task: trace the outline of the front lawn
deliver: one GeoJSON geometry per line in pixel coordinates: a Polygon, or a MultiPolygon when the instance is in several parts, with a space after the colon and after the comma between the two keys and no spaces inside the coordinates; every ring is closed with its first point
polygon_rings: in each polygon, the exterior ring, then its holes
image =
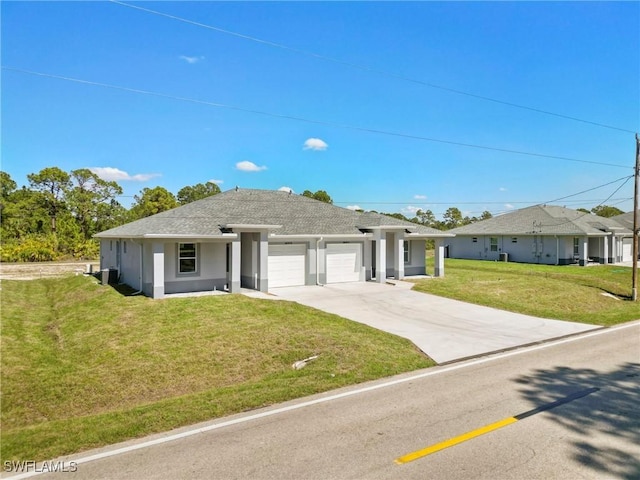
{"type": "Polygon", "coordinates": [[[354,322],[290,302],[253,299],[238,295],[153,300],[140,296],[123,296],[110,287],[100,285],[92,278],[73,276],[64,278],[2,282],[1,460],[43,460],[324,391],[434,365],[408,341],[354,322]],[[292,370],[292,363],[315,354],[320,357],[301,370],[292,370]]]}
{"type": "Polygon", "coordinates": [[[631,268],[612,265],[598,265],[586,267],[536,265],[473,260],[445,259],[445,278],[418,280],[414,289],[420,291],[454,299],[540,317],[603,325],[612,325],[640,318],[640,302],[629,301],[631,293],[631,268]]]}

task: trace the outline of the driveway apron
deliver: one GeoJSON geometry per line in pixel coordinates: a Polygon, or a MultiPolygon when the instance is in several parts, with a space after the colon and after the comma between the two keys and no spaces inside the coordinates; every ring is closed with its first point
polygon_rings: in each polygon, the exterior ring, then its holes
{"type": "Polygon", "coordinates": [[[398,282],[383,284],[369,282],[333,284],[324,286],[286,287],[271,289],[270,293],[281,298],[329,312],[411,340],[420,349],[438,363],[442,363],[555,338],[599,328],[598,326],[534,317],[471,304],[413,291],[409,282],[398,282]]]}

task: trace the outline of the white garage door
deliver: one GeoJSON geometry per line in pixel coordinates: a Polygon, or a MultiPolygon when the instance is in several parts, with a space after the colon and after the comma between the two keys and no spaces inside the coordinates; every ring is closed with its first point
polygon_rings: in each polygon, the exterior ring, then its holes
{"type": "Polygon", "coordinates": [[[269,245],[268,260],[268,282],[269,288],[305,285],[306,244],[294,244],[292,245],[269,245]]]}
{"type": "Polygon", "coordinates": [[[631,239],[623,239],[622,252],[622,260],[623,262],[632,261],[633,251],[632,253],[633,247],[633,246],[631,242],[631,239]]]}
{"type": "Polygon", "coordinates": [[[334,243],[326,245],[326,261],[327,283],[354,282],[360,280],[360,275],[362,264],[362,244],[357,243],[351,244],[338,244],[334,243]]]}

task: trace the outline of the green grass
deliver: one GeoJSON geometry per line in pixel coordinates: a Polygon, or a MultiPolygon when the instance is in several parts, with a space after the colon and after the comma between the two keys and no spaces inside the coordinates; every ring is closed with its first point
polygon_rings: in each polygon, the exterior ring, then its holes
{"type": "Polygon", "coordinates": [[[110,287],[100,286],[93,278],[71,276],[66,278],[2,282],[2,360],[1,460],[43,460],[210,419],[344,386],[434,365],[408,341],[344,319],[290,302],[253,299],[238,295],[153,300],[140,296],[123,296],[110,287]],[[320,357],[302,370],[292,370],[291,363],[317,353],[320,357]]]}
{"type": "Polygon", "coordinates": [[[537,265],[469,260],[445,259],[445,278],[416,281],[414,289],[420,291],[473,303],[540,317],[608,326],[640,318],[640,302],[630,302],[631,288],[631,268],[612,265],[608,266],[603,265],[586,267],[537,265]],[[603,293],[612,294],[615,298],[603,295],[603,293]]]}

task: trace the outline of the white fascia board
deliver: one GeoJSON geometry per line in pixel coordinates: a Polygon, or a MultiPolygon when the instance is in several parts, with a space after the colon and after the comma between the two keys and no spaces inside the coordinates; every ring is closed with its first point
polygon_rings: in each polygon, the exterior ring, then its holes
{"type": "Polygon", "coordinates": [[[370,238],[374,235],[370,233],[363,233],[361,234],[306,234],[288,235],[270,234],[268,238],[277,239],[316,239],[320,238],[327,239],[340,238],[357,239],[370,238]]]}
{"type": "Polygon", "coordinates": [[[606,236],[610,236],[612,232],[592,233],[581,232],[567,233],[539,232],[534,233],[532,232],[523,232],[519,233],[515,232],[509,233],[465,233],[453,234],[458,237],[477,237],[481,236],[492,237],[531,237],[536,236],[559,237],[574,237],[589,236],[593,237],[606,236]]]}
{"type": "Polygon", "coordinates": [[[137,238],[154,239],[165,239],[169,240],[174,239],[214,239],[233,238],[237,238],[238,234],[234,233],[228,234],[211,235],[185,234],[145,234],[137,238]]]}
{"type": "Polygon", "coordinates": [[[412,239],[420,239],[425,238],[423,239],[438,238],[452,238],[456,236],[456,234],[448,233],[443,233],[432,234],[422,233],[410,233],[405,235],[405,238],[412,239]]]}
{"type": "Polygon", "coordinates": [[[106,235],[100,234],[95,234],[94,233],[93,238],[104,239],[119,239],[123,238],[132,239],[140,239],[144,238],[144,235],[134,235],[110,234],[106,235]]]}
{"type": "Polygon", "coordinates": [[[251,230],[267,230],[278,229],[282,228],[282,225],[278,225],[256,224],[226,224],[220,226],[227,229],[251,230]]]}
{"type": "Polygon", "coordinates": [[[152,234],[130,235],[115,234],[105,235],[97,234],[92,237],[102,239],[169,239],[167,240],[176,239],[232,239],[237,238],[238,234],[236,233],[222,233],[224,234],[214,235],[190,234],[152,234]]]}
{"type": "Polygon", "coordinates": [[[418,226],[413,226],[391,225],[368,226],[367,226],[363,225],[361,226],[357,226],[357,228],[359,228],[369,230],[416,230],[418,226]]]}

